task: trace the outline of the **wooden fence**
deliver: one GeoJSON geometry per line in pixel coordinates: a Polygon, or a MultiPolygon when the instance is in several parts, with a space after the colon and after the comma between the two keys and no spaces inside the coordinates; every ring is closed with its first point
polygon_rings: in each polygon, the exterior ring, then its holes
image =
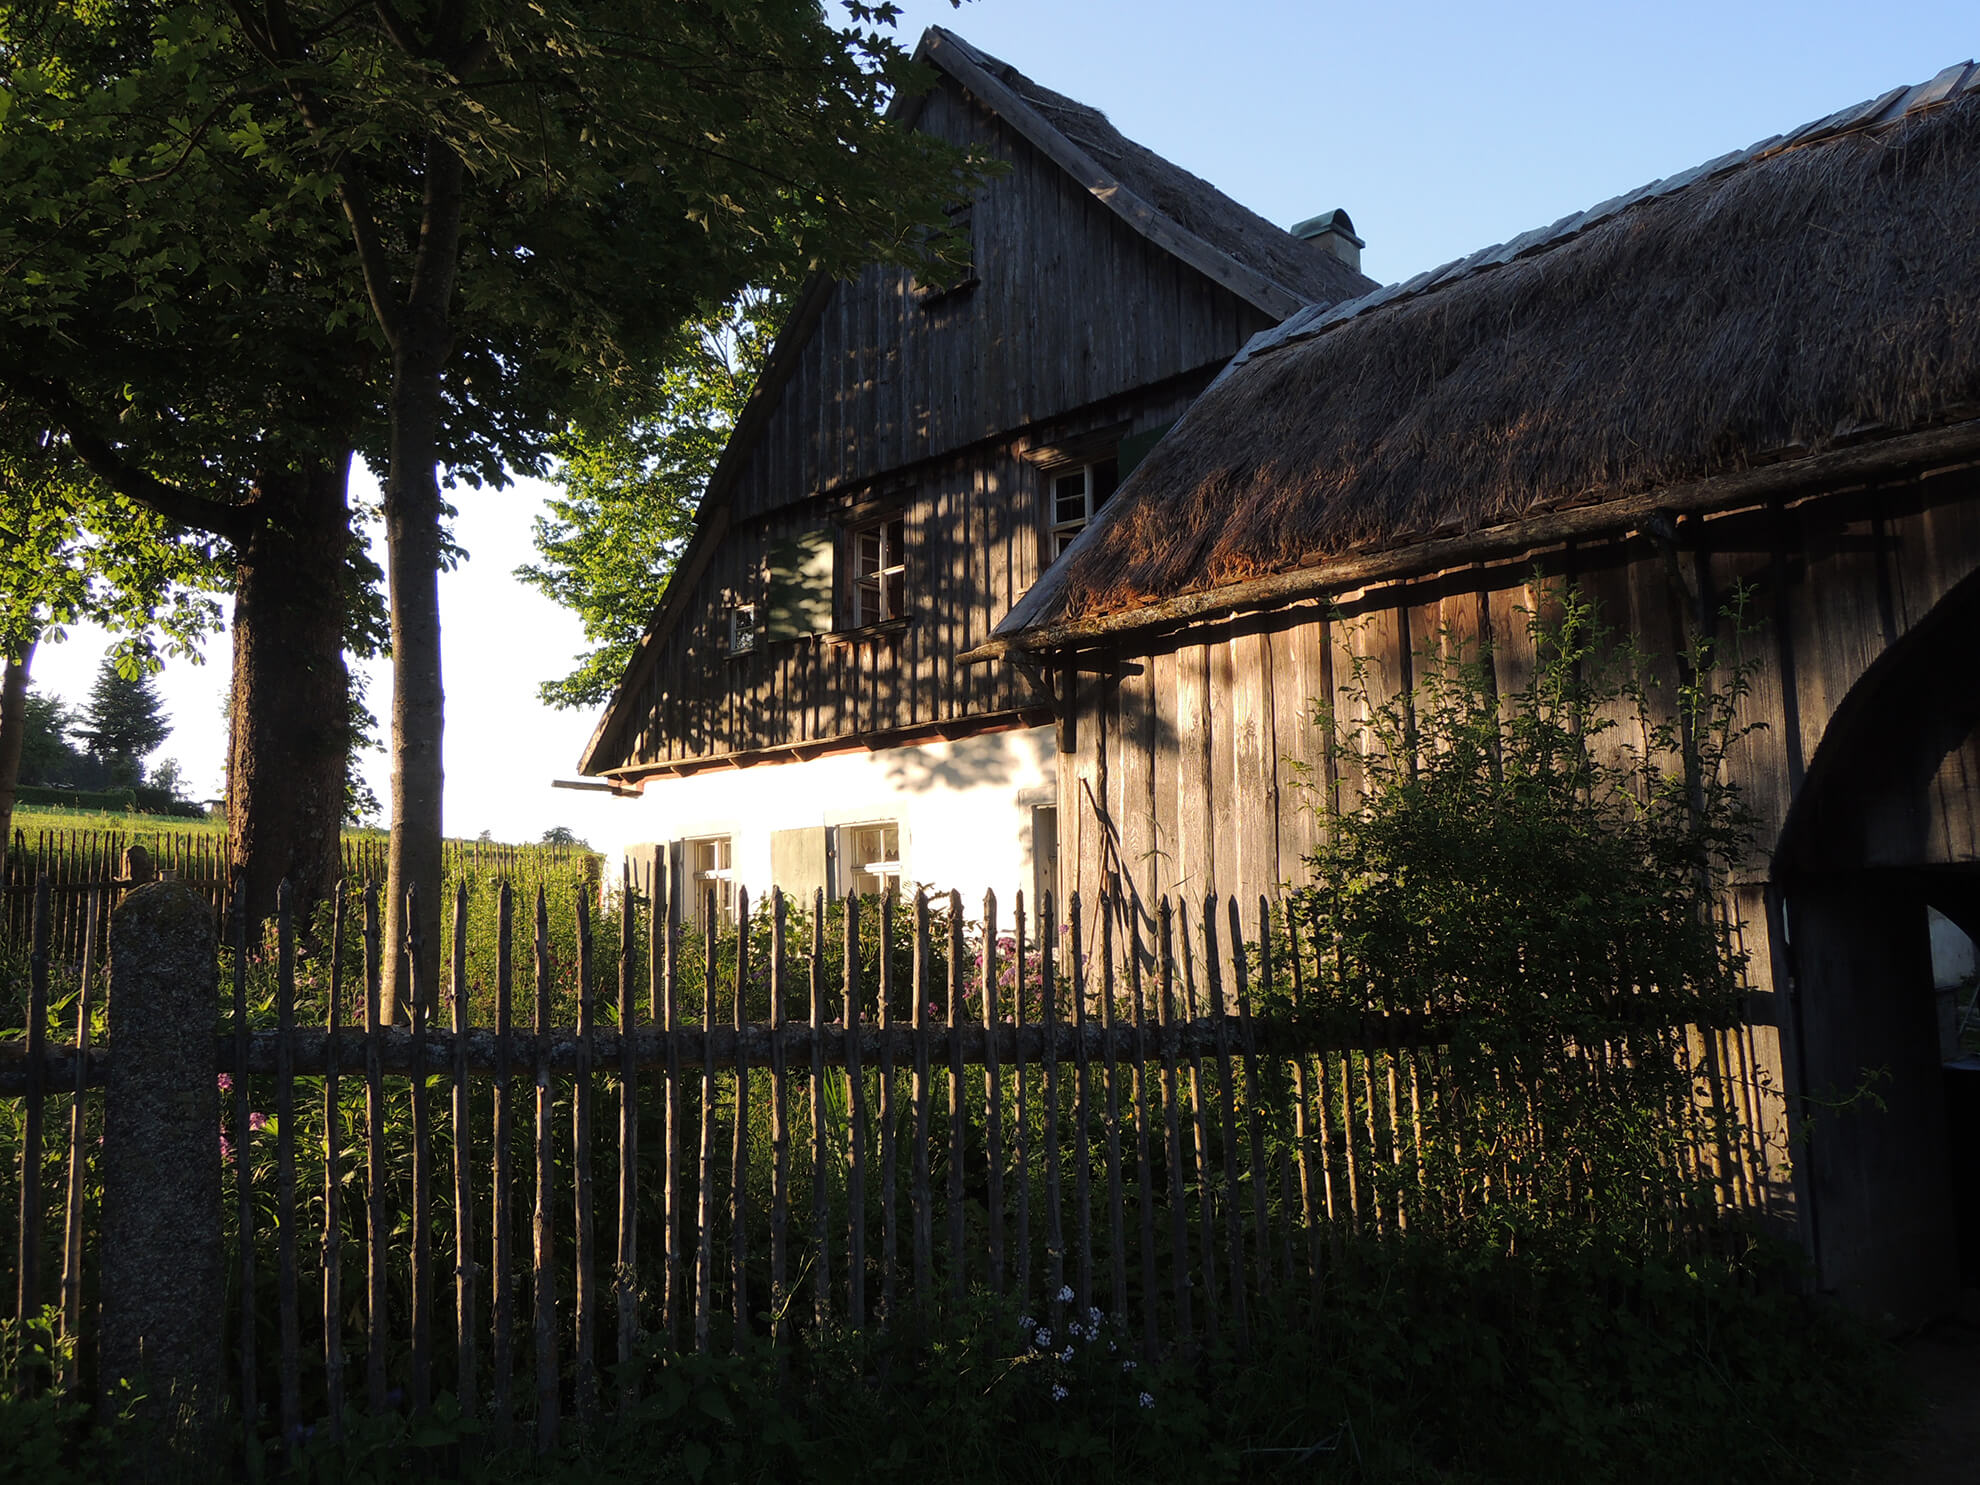
{"type": "MultiPolygon", "coordinates": [[[[218,914],[224,902],[229,869],[227,837],[211,830],[193,831],[162,826],[156,831],[65,829],[16,830],[0,879],[0,951],[28,947],[35,885],[46,876],[52,892],[50,952],[59,963],[76,964],[84,957],[85,898],[95,889],[117,889],[127,848],[137,845],[149,852],[151,871],[194,887],[208,896],[218,914]]],[[[518,845],[473,841],[447,841],[443,849],[443,868],[449,880],[467,872],[522,881],[579,860],[591,864],[594,882],[599,856],[580,846],[518,845]]],[[[388,841],[383,835],[351,835],[340,842],[344,879],[352,883],[385,879],[388,841]]],[[[107,952],[107,920],[101,922],[94,953],[99,964],[107,952]]]]}
{"type": "MultiPolygon", "coordinates": [[[[1451,1215],[1421,1182],[1428,1125],[1463,1116],[1440,1092],[1438,1053],[1447,1029],[1372,1007],[1351,1022],[1307,1013],[1314,949],[1265,903],[1158,904],[1144,917],[1113,898],[1028,920],[1021,894],[1006,929],[993,896],[971,926],[957,897],[846,901],[833,964],[822,897],[797,913],[776,893],[754,932],[696,945],[656,882],[650,899],[627,887],[606,963],[581,894],[573,1019],[559,1025],[545,905],[497,888],[499,962],[491,984],[468,983],[466,885],[455,890],[446,997],[425,986],[410,1026],[379,1025],[380,918],[376,889],[339,900],[327,970],[299,972],[285,914],[271,966],[231,957],[231,1023],[199,1077],[220,1075],[235,1266],[232,1364],[243,1415],[283,1437],[350,1404],[424,1407],[445,1389],[503,1438],[528,1429],[542,1449],[634,1398],[638,1359],[799,1339],[816,1328],[916,1326],[978,1289],[1001,1295],[1056,1337],[1107,1315],[1124,1343],[1150,1356],[1314,1317],[1331,1255],[1352,1235],[1391,1236],[1451,1215]],[[259,975],[272,980],[272,1011],[258,1024],[259,975]]],[[[17,1304],[23,1316],[57,1296],[70,1334],[82,1327],[87,1289],[89,1098],[119,1049],[87,1046],[93,981],[84,966],[75,1045],[44,1046],[54,892],[42,890],[22,1055],[0,1061],[0,1095],[24,1100],[17,1304]],[[49,1098],[67,1106],[67,1141],[44,1135],[49,1098]]],[[[1652,1213],[1681,1237],[1744,1205],[1736,1157],[1699,1150],[1711,1211],[1652,1213]]],[[[1546,1131],[1502,1129],[1472,1218],[1515,1189],[1512,1146],[1546,1131]]],[[[1661,1023],[1646,1044],[1587,1050],[1595,1076],[1671,1039],[1661,1023]]]]}

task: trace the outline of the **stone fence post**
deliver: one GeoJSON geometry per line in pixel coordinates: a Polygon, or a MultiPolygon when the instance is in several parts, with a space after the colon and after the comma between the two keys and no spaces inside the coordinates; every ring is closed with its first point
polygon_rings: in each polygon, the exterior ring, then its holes
{"type": "MultiPolygon", "coordinates": [[[[214,1061],[217,990],[216,948],[210,903],[182,884],[159,882],[131,890],[112,915],[107,1024],[111,1056],[104,1108],[101,1365],[106,1398],[119,1382],[135,1383],[144,1397],[138,1411],[162,1431],[181,1464],[206,1452],[223,1411],[223,1281],[220,1120],[214,1061]]],[[[139,1474],[163,1471],[165,1460],[137,1461],[139,1474]]]]}

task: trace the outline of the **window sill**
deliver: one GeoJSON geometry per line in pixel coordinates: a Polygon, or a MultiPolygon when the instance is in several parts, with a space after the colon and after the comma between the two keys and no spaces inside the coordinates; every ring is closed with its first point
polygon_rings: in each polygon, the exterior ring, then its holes
{"type": "Polygon", "coordinates": [[[917,620],[913,614],[855,628],[831,631],[819,636],[825,643],[835,645],[852,645],[871,641],[890,640],[905,632],[917,620]]]}

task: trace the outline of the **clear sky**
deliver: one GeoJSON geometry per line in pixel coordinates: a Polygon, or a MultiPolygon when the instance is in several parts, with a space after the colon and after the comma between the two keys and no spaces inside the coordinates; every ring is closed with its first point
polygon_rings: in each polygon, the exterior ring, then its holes
{"type": "MultiPolygon", "coordinates": [[[[1352,6],[1281,1],[1223,6],[1142,0],[907,0],[900,33],[911,42],[925,24],[944,24],[1048,86],[1105,110],[1119,128],[1282,225],[1343,206],[1368,244],[1363,269],[1382,282],[1400,279],[1901,84],[1916,83],[1980,50],[1980,4],[1966,3],[1792,3],[1524,4],[1426,3],[1352,6]]],[[[537,682],[563,671],[582,640],[575,620],[514,580],[543,491],[526,483],[505,492],[459,491],[456,534],[470,561],[442,579],[447,713],[447,833],[527,840],[563,823],[603,847],[639,836],[633,806],[598,795],[551,790],[551,778],[569,778],[596,717],[547,711],[534,701],[537,682]]],[[[217,792],[225,746],[220,712],[228,650],[220,639],[205,666],[169,665],[162,683],[177,731],[160,755],[177,756],[197,790],[217,792]]],[[[105,641],[81,630],[37,656],[37,683],[75,701],[84,696],[105,641]]],[[[380,666],[370,689],[374,712],[388,715],[390,675],[380,666]]],[[[388,797],[388,766],[381,752],[369,770],[381,799],[388,797]]]]}

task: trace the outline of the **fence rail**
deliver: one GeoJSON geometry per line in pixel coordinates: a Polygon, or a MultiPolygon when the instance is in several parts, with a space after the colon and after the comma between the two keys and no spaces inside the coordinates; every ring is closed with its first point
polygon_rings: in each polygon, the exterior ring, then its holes
{"type": "MultiPolygon", "coordinates": [[[[829,955],[826,902],[814,898],[801,928],[781,894],[727,946],[693,941],[663,881],[626,882],[610,948],[594,942],[587,895],[578,894],[574,1022],[554,1025],[557,991],[543,891],[520,926],[511,888],[497,887],[497,965],[477,984],[467,973],[468,889],[454,891],[446,995],[421,985],[408,1026],[380,1026],[381,917],[375,888],[338,898],[327,964],[299,977],[286,891],[272,968],[272,1027],[252,1011],[244,924],[232,922],[231,1023],[192,1078],[226,1084],[218,1144],[232,1198],[233,1375],[243,1416],[286,1438],[309,1416],[338,1425],[347,1402],[424,1407],[444,1388],[497,1432],[528,1428],[540,1448],[631,1400],[639,1359],[799,1338],[817,1327],[916,1324],[978,1287],[1003,1296],[1053,1332],[1103,1310],[1147,1356],[1306,1314],[1342,1241],[1464,1220],[1521,1195],[1520,1142],[1544,1146],[1549,1130],[1508,1127],[1467,1154],[1478,1180],[1455,1196],[1423,1175],[1439,1139],[1463,1149],[1465,1112],[1441,1058],[1451,1029],[1426,1016],[1378,1010],[1322,1016],[1306,1001],[1316,951],[1271,904],[1140,905],[1113,896],[1028,918],[1021,895],[1004,934],[994,896],[969,926],[960,900],[849,899],[829,955]]],[[[76,1333],[87,1288],[89,1101],[125,1049],[88,1045],[93,961],[82,965],[76,1044],[44,1044],[56,892],[39,890],[25,1039],[0,1060],[0,1094],[23,1101],[17,1310],[36,1314],[58,1270],[64,1326],[76,1333]],[[46,1140],[49,1101],[68,1103],[67,1141],[46,1140]]],[[[1744,1140],[1726,1033],[1687,1027],[1641,997],[1634,1032],[1573,1051],[1595,1088],[1645,1057],[1683,1060],[1699,1106],[1665,1111],[1697,1129],[1683,1172],[1699,1200],[1645,1210],[1681,1243],[1708,1243],[1720,1218],[1755,1208],[1764,1177],[1744,1140]]],[[[110,896],[82,893],[86,946],[110,896]]]]}

